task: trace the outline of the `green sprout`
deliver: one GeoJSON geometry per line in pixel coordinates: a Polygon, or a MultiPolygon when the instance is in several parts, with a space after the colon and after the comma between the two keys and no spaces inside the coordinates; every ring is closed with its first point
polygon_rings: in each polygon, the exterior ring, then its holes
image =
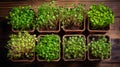
{"type": "Polygon", "coordinates": [[[41,36],[39,37],[38,42],[36,48],[36,50],[37,56],[43,58],[43,59],[48,61],[49,63],[49,61],[59,59],[60,47],[60,39],[58,35],[52,34],[51,35],[47,35],[41,36]]]}
{"type": "Polygon", "coordinates": [[[10,40],[8,42],[7,46],[8,52],[7,56],[11,59],[15,59],[24,58],[22,57],[27,58],[29,59],[34,56],[35,45],[36,35],[31,35],[27,32],[25,31],[23,32],[19,32],[17,36],[16,34],[11,34],[10,36],[10,40]]]}
{"type": "Polygon", "coordinates": [[[85,54],[85,53],[88,49],[85,43],[85,39],[86,41],[85,37],[81,36],[66,36],[63,40],[63,45],[64,53],[64,57],[67,59],[78,59],[82,60],[84,58],[85,54]]]}
{"type": "Polygon", "coordinates": [[[105,28],[110,24],[114,23],[114,15],[111,9],[110,8],[105,6],[101,4],[97,5],[93,5],[91,6],[89,12],[88,10],[88,15],[90,22],[90,23],[92,27],[91,29],[104,29],[105,28]]]}
{"type": "Polygon", "coordinates": [[[43,30],[48,30],[51,29],[49,30],[53,29],[52,30],[57,28],[58,22],[58,15],[59,11],[58,13],[58,7],[56,6],[51,6],[54,5],[54,2],[50,2],[49,4],[45,3],[42,4],[38,9],[37,18],[36,19],[36,23],[37,27],[39,27],[43,30]]]}
{"type": "Polygon", "coordinates": [[[108,41],[106,37],[104,35],[103,37],[99,37],[98,40],[94,40],[96,39],[93,37],[89,44],[88,44],[90,48],[91,54],[96,57],[101,58],[99,59],[103,60],[110,57],[111,46],[109,42],[108,44],[108,41]]]}
{"type": "Polygon", "coordinates": [[[60,14],[60,21],[61,21],[63,26],[65,27],[63,28],[69,29],[67,28],[71,29],[68,27],[75,26],[82,27],[83,24],[82,23],[84,19],[85,9],[85,5],[83,4],[78,4],[76,7],[75,5],[71,8],[67,8],[63,7],[65,8],[61,7],[59,8],[60,14]]]}
{"type": "MultiPolygon", "coordinates": [[[[33,28],[35,24],[33,23],[34,17],[34,11],[30,9],[30,6],[18,6],[20,7],[15,7],[11,10],[9,14],[10,16],[9,15],[10,20],[9,24],[11,24],[14,29],[21,30],[28,30],[32,28],[32,26],[33,28]]],[[[7,16],[6,18],[8,18],[7,16]]]]}

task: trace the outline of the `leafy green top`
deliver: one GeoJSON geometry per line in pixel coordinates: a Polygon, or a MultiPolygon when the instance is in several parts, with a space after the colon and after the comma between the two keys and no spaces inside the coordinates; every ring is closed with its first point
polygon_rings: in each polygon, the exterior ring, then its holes
{"type": "Polygon", "coordinates": [[[55,60],[59,58],[60,46],[59,48],[60,44],[59,42],[60,42],[59,36],[55,35],[56,34],[52,34],[50,35],[40,36],[37,44],[36,49],[37,56],[42,58],[48,61],[53,60],[55,60]]]}
{"type": "Polygon", "coordinates": [[[53,29],[55,25],[57,24],[58,22],[54,22],[57,21],[58,18],[58,7],[56,5],[54,5],[54,3],[51,2],[49,4],[44,3],[38,8],[37,18],[36,18],[37,26],[41,27],[42,29],[43,27],[49,27],[50,29],[53,29]],[[54,6],[53,5],[54,5],[54,6]]]}
{"type": "Polygon", "coordinates": [[[15,7],[11,10],[9,14],[10,14],[10,20],[9,24],[11,24],[13,28],[21,30],[30,29],[34,24],[33,25],[34,15],[34,11],[30,9],[30,6],[18,6],[20,7],[15,7]]]}
{"type": "Polygon", "coordinates": [[[66,59],[81,59],[81,61],[84,57],[84,55],[87,50],[87,48],[85,44],[85,37],[81,36],[67,36],[63,39],[63,43],[64,53],[66,55],[64,55],[66,59]]]}
{"type": "Polygon", "coordinates": [[[106,59],[104,58],[109,58],[110,56],[111,46],[109,42],[108,44],[108,41],[106,37],[104,35],[103,37],[99,37],[98,41],[97,39],[96,41],[95,38],[92,38],[92,41],[88,44],[90,48],[91,52],[91,53],[93,56],[101,58],[101,60],[106,59]]]}
{"type": "Polygon", "coordinates": [[[10,35],[10,40],[8,41],[7,48],[9,49],[8,52],[8,56],[11,60],[11,58],[17,59],[20,58],[24,56],[28,58],[29,58],[34,55],[30,53],[34,52],[35,44],[36,36],[35,35],[31,35],[27,32],[22,32],[24,33],[19,32],[18,35],[14,34],[10,35]]]}
{"type": "Polygon", "coordinates": [[[88,12],[88,16],[90,20],[90,23],[94,29],[104,28],[105,27],[109,25],[110,24],[114,23],[114,15],[111,9],[110,8],[105,6],[101,4],[97,5],[93,5],[91,6],[89,11],[88,12]]]}
{"type": "Polygon", "coordinates": [[[74,24],[72,25],[77,25],[81,26],[82,22],[84,18],[85,10],[85,5],[81,4],[76,5],[78,6],[73,5],[75,6],[71,8],[60,8],[60,20],[62,23],[62,24],[66,26],[69,25],[74,24]]]}

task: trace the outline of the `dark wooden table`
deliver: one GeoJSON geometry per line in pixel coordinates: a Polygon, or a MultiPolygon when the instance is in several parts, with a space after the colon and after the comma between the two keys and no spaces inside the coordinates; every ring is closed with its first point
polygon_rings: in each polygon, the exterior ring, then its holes
{"type": "MultiPolygon", "coordinates": [[[[39,62],[36,60],[32,63],[14,63],[8,60],[7,56],[6,58],[7,50],[5,47],[5,44],[6,46],[8,39],[9,41],[9,35],[13,33],[11,30],[11,26],[6,23],[8,22],[5,18],[5,16],[7,16],[9,12],[13,7],[18,6],[27,5],[31,5],[34,10],[36,11],[36,8],[43,2],[48,2],[51,0],[0,0],[0,65],[8,66],[15,67],[64,67],[62,66],[67,67],[81,67],[79,66],[84,67],[120,67],[120,0],[56,0],[58,5],[62,5],[74,3],[76,4],[81,3],[86,4],[86,9],[89,9],[89,6],[93,4],[95,4],[104,3],[105,5],[110,7],[113,11],[115,15],[115,22],[114,24],[110,26],[110,30],[107,34],[109,35],[111,39],[112,49],[112,57],[110,61],[93,62],[89,61],[86,58],[86,61],[82,62],[78,61],[80,62],[67,62],[63,61],[62,57],[61,60],[58,62],[49,62],[51,63],[43,62],[39,62]]],[[[61,37],[65,34],[62,30],[60,33],[61,37]]],[[[39,34],[36,30],[34,33],[38,35],[39,34]]],[[[0,66],[1,67],[3,66],[0,66]]]]}

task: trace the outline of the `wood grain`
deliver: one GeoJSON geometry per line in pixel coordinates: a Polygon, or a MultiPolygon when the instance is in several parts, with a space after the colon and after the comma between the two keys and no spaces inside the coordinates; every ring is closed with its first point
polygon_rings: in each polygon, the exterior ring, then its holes
{"type": "MultiPolygon", "coordinates": [[[[56,4],[58,4],[60,6],[65,6],[73,3],[76,4],[80,3],[85,4],[86,4],[86,10],[88,10],[91,5],[94,4],[104,3],[104,4],[112,9],[115,15],[115,21],[114,21],[115,23],[110,26],[110,30],[107,34],[111,37],[112,51],[112,59],[108,62],[92,62],[88,61],[82,62],[65,62],[61,61],[57,63],[38,63],[36,62],[31,65],[31,64],[27,67],[35,67],[33,66],[41,67],[39,66],[46,67],[64,67],[62,66],[67,67],[81,67],[79,66],[84,67],[120,67],[120,39],[120,0],[56,0],[56,4]]],[[[7,26],[7,22],[4,18],[6,17],[4,16],[8,16],[10,10],[14,7],[18,6],[22,6],[31,5],[34,10],[36,11],[38,6],[40,6],[41,3],[46,2],[48,3],[52,0],[0,0],[0,42],[2,43],[2,47],[0,44],[0,50],[1,48],[0,55],[0,64],[2,63],[6,65],[9,64],[11,64],[12,67],[21,66],[25,67],[26,66],[23,62],[23,64],[17,63],[19,64],[15,63],[10,63],[3,57],[6,55],[6,51],[4,51],[5,49],[3,46],[6,44],[10,34],[12,33],[11,30],[11,26],[10,28],[8,24],[7,26]],[[1,55],[2,53],[3,55],[3,56],[1,55]],[[8,30],[10,31],[5,31],[8,30]]]]}

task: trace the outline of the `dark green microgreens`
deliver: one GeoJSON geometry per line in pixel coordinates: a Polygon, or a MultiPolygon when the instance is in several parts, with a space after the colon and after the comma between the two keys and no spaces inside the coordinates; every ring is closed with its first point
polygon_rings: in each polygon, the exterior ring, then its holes
{"type": "Polygon", "coordinates": [[[82,26],[82,22],[84,19],[85,9],[85,5],[83,4],[78,4],[77,6],[75,5],[71,8],[67,8],[63,7],[65,8],[61,7],[59,8],[60,14],[60,21],[62,22],[63,26],[67,26],[72,25],[70,24],[77,26],[75,25],[79,26],[82,26]]]}
{"type": "Polygon", "coordinates": [[[84,57],[85,53],[88,49],[85,43],[85,39],[86,41],[85,37],[81,36],[67,36],[63,39],[63,43],[64,55],[66,59],[81,59],[81,61],[84,57]]]}
{"type": "MultiPolygon", "coordinates": [[[[34,11],[30,9],[30,6],[18,6],[20,7],[15,7],[11,10],[9,14],[10,16],[9,15],[10,20],[9,24],[11,24],[13,28],[19,30],[23,30],[30,29],[30,28],[35,26],[34,22],[33,24],[34,16],[34,11]]],[[[8,18],[8,17],[7,16],[7,18],[8,18]]]]}
{"type": "Polygon", "coordinates": [[[92,29],[101,29],[102,28],[103,29],[110,24],[114,23],[114,15],[112,11],[109,7],[107,7],[102,4],[96,5],[95,4],[91,6],[89,12],[88,10],[88,15],[90,22],[90,23],[92,27],[92,29]]]}
{"type": "Polygon", "coordinates": [[[58,35],[52,34],[51,35],[47,35],[41,36],[39,37],[38,42],[36,48],[36,52],[38,57],[42,57],[43,59],[48,61],[48,62],[52,60],[57,60],[59,57],[60,49],[59,45],[60,47],[60,39],[58,35]]]}
{"type": "Polygon", "coordinates": [[[42,4],[38,9],[38,11],[36,21],[37,22],[36,25],[43,29],[43,28],[50,29],[54,29],[54,26],[55,28],[58,23],[57,21],[58,19],[58,12],[59,14],[58,10],[58,6],[53,3],[55,2],[50,2],[49,4],[45,3],[42,4]]]}
{"type": "Polygon", "coordinates": [[[91,42],[88,44],[90,48],[91,54],[96,57],[98,57],[102,60],[103,60],[110,57],[111,46],[109,42],[108,44],[108,41],[106,37],[104,36],[102,37],[101,37],[97,40],[94,39],[96,38],[92,38],[91,42]]]}

